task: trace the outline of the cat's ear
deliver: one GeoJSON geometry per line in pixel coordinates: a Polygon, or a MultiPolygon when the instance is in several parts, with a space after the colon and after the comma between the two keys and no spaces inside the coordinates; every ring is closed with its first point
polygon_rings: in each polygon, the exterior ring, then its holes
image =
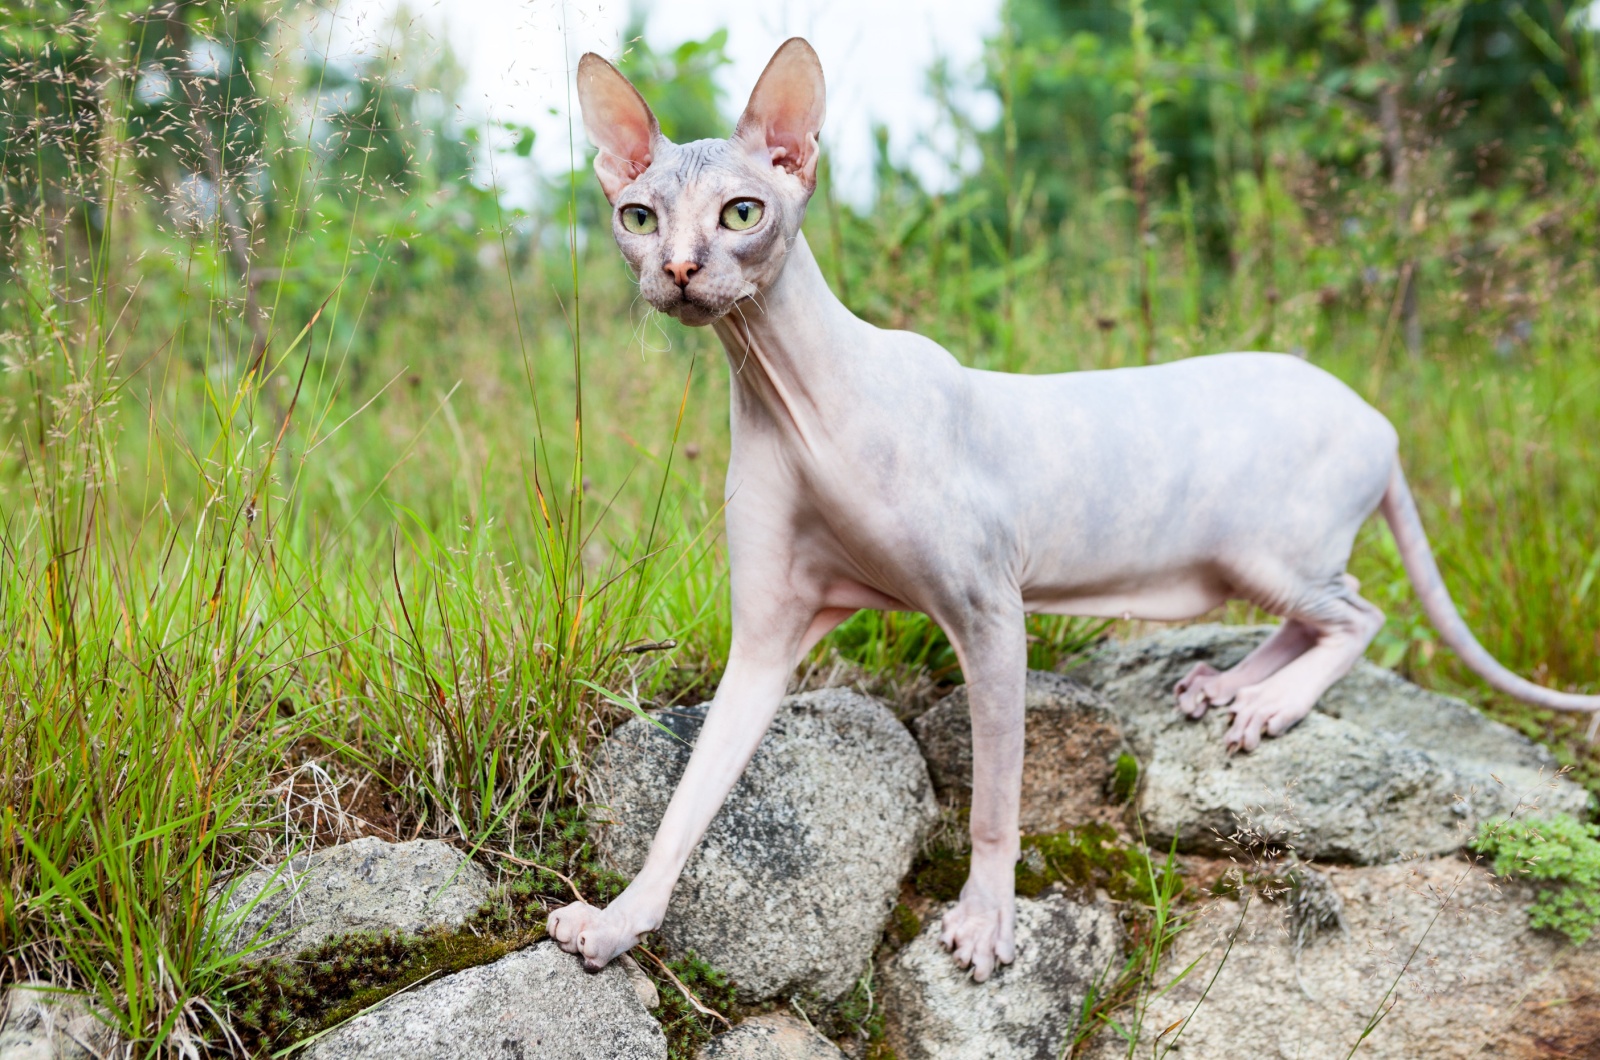
{"type": "Polygon", "coordinates": [[[605,195],[614,204],[622,191],[639,177],[652,162],[657,142],[662,138],[657,120],[637,90],[610,62],[591,51],[580,58],[577,76],[577,88],[584,126],[590,141],[598,150],[594,167],[605,195]]]}
{"type": "Polygon", "coordinates": [[[780,46],[763,72],[738,123],[734,140],[800,178],[808,191],[814,190],[819,153],[818,136],[824,119],[825,95],[823,72],[819,58],[807,40],[795,36],[780,46]]]}

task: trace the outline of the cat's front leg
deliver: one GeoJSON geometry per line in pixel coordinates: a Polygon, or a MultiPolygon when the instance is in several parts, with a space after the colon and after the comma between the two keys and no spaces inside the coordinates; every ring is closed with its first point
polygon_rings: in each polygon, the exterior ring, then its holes
{"type": "Polygon", "coordinates": [[[973,745],[973,791],[971,815],[972,858],[969,875],[956,905],[943,916],[940,939],[961,967],[971,967],[975,981],[985,981],[999,964],[1010,964],[1015,957],[1015,866],[1020,852],[1019,811],[1024,746],[1026,638],[1020,598],[946,625],[968,683],[973,745]]]}
{"type": "Polygon", "coordinates": [[[735,591],[735,634],[728,664],[685,769],[655,835],[643,868],[619,897],[603,910],[580,901],[553,912],[546,923],[550,935],[565,951],[582,956],[585,969],[595,973],[661,924],[673,889],[687,861],[749,761],[777,711],[789,677],[800,657],[849,610],[820,610],[791,594],[765,600],[754,608],[735,591]]]}

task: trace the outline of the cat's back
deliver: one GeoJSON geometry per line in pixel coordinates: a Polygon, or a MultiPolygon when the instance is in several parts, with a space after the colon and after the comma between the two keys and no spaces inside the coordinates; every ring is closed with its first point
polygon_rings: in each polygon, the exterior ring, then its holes
{"type": "Polygon", "coordinates": [[[1160,424],[1174,430],[1191,423],[1216,427],[1231,419],[1281,426],[1293,433],[1341,427],[1357,431],[1390,429],[1386,419],[1337,377],[1297,357],[1277,353],[1241,352],[1203,355],[1156,365],[1038,375],[1024,375],[973,370],[975,396],[1011,418],[1021,409],[1036,408],[1051,419],[1070,412],[1094,421],[1097,431],[1113,430],[1117,423],[1137,422],[1149,428],[1160,424]]]}

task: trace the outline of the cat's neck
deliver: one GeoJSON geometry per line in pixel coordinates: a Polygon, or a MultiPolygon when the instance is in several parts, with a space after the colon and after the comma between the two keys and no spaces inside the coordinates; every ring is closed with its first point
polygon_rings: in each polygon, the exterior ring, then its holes
{"type": "Polygon", "coordinates": [[[807,444],[848,395],[851,367],[859,361],[872,328],[846,308],[831,291],[802,233],[797,233],[780,275],[765,291],[743,300],[713,325],[727,352],[732,379],[732,411],[735,421],[757,415],[797,431],[807,444]]]}

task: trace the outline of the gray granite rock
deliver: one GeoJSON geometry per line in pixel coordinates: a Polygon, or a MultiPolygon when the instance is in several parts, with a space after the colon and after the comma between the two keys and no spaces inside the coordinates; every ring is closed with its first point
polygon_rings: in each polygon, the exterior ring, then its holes
{"type": "MultiPolygon", "coordinates": [[[[693,950],[734,979],[742,999],[752,1001],[804,993],[830,1000],[848,991],[865,968],[920,841],[936,815],[932,787],[915,741],[882,703],[847,689],[827,689],[787,698],[749,766],[688,863],[659,933],[675,951],[693,950]]],[[[596,754],[590,777],[594,796],[610,818],[598,831],[598,850],[606,865],[626,875],[637,873],[704,720],[704,705],[662,712],[658,717],[670,734],[641,719],[617,728],[596,754]]]]}
{"type": "MultiPolygon", "coordinates": [[[[1345,1060],[1374,1013],[1387,1012],[1355,1055],[1368,1060],[1441,1060],[1600,1056],[1600,939],[1575,949],[1554,933],[1529,931],[1527,912],[1533,889],[1496,880],[1460,858],[1438,858],[1384,866],[1331,868],[1325,877],[1340,899],[1344,929],[1323,930],[1304,945],[1297,958],[1286,920],[1290,902],[1254,899],[1242,918],[1238,900],[1215,899],[1197,912],[1163,963],[1156,985],[1163,986],[1194,961],[1196,966],[1174,989],[1150,1000],[1135,1055],[1150,1056],[1158,1035],[1182,1020],[1181,1034],[1161,1036],[1174,1058],[1291,1057],[1307,1060],[1345,1060]]],[[[1095,1060],[1126,1057],[1127,1043],[1108,1031],[1101,1034],[1088,1055],[1095,1060]]]]}
{"type": "Polygon", "coordinates": [[[545,942],[488,965],[467,969],[398,995],[320,1039],[300,1055],[308,1060],[536,1060],[666,1060],[667,1044],[660,1025],[646,1012],[624,970],[615,963],[596,975],[586,974],[577,959],[560,951],[553,942],[545,942]]]}
{"type": "Polygon", "coordinates": [[[1107,906],[1077,903],[1056,892],[1037,900],[1017,900],[1017,956],[983,984],[974,982],[939,945],[940,920],[932,918],[920,934],[899,952],[883,960],[878,973],[888,1041],[899,1060],[1057,1060],[1074,1027],[1089,986],[1119,960],[1122,931],[1116,917],[1107,906]]]}
{"type": "Polygon", "coordinates": [[[697,1056],[700,1060],[844,1060],[844,1054],[830,1041],[806,1023],[788,1014],[772,1013],[746,1019],[733,1029],[715,1037],[700,1050],[697,1056]]]}
{"type": "Polygon", "coordinates": [[[427,839],[398,844],[367,837],[297,857],[275,870],[259,870],[242,879],[230,897],[230,909],[240,909],[271,884],[282,884],[247,914],[233,940],[236,947],[282,935],[252,955],[262,957],[291,953],[343,933],[397,931],[414,934],[434,926],[457,926],[489,899],[491,888],[485,871],[448,844],[427,839]]]}
{"type": "MultiPolygon", "coordinates": [[[[1107,798],[1117,757],[1131,749],[1122,734],[1122,722],[1104,696],[1062,675],[1034,671],[1026,675],[1026,741],[1020,823],[1025,834],[1055,834],[1090,820],[1109,820],[1119,815],[1107,798]]],[[[912,730],[928,762],[930,773],[940,798],[962,805],[970,804],[972,757],[970,710],[965,685],[913,721],[912,730]]]]}
{"type": "Polygon", "coordinates": [[[107,1054],[112,1047],[114,1039],[109,1027],[96,1018],[83,995],[59,993],[44,984],[26,983],[10,987],[0,1005],[0,1060],[91,1060],[107,1054]]]}
{"type": "Polygon", "coordinates": [[[1223,853],[1232,849],[1228,838],[1243,824],[1246,832],[1292,846],[1303,856],[1370,864],[1412,854],[1435,855],[1456,850],[1484,818],[1536,803],[1540,812],[1583,813],[1589,796],[1574,783],[1553,779],[1557,765],[1546,750],[1459,700],[1428,692],[1364,661],[1331,689],[1312,714],[1280,738],[1265,740],[1255,752],[1229,756],[1220,738],[1228,724],[1226,711],[1216,709],[1200,722],[1188,721],[1173,710],[1172,686],[1197,662],[1207,661],[1221,669],[1236,663],[1271,630],[1264,627],[1192,626],[1107,648],[1072,675],[1106,695],[1144,767],[1139,809],[1151,840],[1162,845],[1176,834],[1183,849],[1223,853]]]}

